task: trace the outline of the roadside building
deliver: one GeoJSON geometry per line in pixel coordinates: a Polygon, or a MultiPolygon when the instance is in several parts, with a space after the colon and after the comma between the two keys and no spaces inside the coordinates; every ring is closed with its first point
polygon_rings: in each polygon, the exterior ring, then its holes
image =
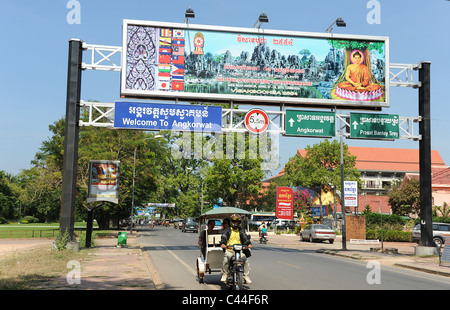
{"type": "MultiPolygon", "coordinates": [[[[349,146],[349,152],[356,157],[356,168],[361,172],[362,187],[359,192],[358,207],[352,208],[352,212],[362,212],[367,205],[371,208],[372,212],[380,212],[386,214],[392,213],[386,188],[396,180],[404,182],[413,178],[419,178],[419,149],[413,149],[382,148],[366,147],[355,147],[349,146]]],[[[446,166],[445,163],[437,150],[431,150],[431,156],[433,205],[442,206],[444,202],[450,203],[450,167],[446,166]]],[[[274,179],[284,175],[284,168],[277,175],[263,182],[266,186],[274,179]]],[[[305,156],[307,151],[300,149],[296,153],[301,156],[305,156]]],[[[337,213],[341,212],[340,204],[337,204],[337,213]]]]}

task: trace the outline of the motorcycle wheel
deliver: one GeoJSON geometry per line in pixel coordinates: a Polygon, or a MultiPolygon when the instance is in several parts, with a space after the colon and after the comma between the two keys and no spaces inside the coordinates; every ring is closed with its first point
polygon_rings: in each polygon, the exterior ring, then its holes
{"type": "Polygon", "coordinates": [[[234,289],[237,290],[242,290],[243,288],[243,272],[236,272],[235,276],[235,280],[234,289]]]}

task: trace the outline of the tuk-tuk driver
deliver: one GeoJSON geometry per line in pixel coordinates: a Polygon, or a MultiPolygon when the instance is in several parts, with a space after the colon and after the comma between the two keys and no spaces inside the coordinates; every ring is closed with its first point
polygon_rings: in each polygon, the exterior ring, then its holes
{"type": "Polygon", "coordinates": [[[228,250],[226,246],[232,246],[235,244],[240,244],[248,246],[249,249],[243,251],[244,271],[244,279],[247,284],[253,284],[249,276],[250,269],[248,259],[251,255],[249,250],[252,246],[251,242],[246,233],[245,229],[241,229],[241,218],[239,214],[233,214],[230,218],[231,222],[231,226],[224,230],[221,239],[221,246],[224,250],[224,256],[221,281],[226,282],[227,281],[229,262],[230,259],[234,254],[233,250],[228,250]]]}

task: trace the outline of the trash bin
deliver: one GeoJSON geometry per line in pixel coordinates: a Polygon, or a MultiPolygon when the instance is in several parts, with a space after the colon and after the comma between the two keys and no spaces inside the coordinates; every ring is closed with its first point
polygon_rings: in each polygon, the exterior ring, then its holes
{"type": "Polygon", "coordinates": [[[118,235],[118,245],[126,245],[127,243],[127,233],[125,232],[120,232],[118,235]]]}

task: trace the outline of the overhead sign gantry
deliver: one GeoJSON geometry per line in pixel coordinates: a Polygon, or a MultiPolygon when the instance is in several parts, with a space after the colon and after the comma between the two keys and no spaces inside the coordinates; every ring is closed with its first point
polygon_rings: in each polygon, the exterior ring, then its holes
{"type": "MultiPolygon", "coordinates": [[[[114,127],[114,103],[88,103],[80,101],[81,83],[81,73],[83,69],[121,71],[121,96],[126,98],[174,100],[178,104],[179,100],[183,101],[228,102],[231,109],[224,109],[222,117],[243,114],[249,112],[231,108],[234,103],[243,104],[279,106],[281,111],[272,113],[273,118],[268,121],[277,128],[265,132],[285,133],[284,107],[368,110],[379,111],[390,106],[389,87],[394,86],[419,88],[419,117],[413,120],[419,122],[419,136],[407,135],[420,141],[421,211],[424,215],[422,222],[422,244],[428,246],[432,243],[431,216],[430,77],[430,62],[422,62],[415,64],[390,64],[389,59],[389,39],[385,37],[361,36],[238,28],[125,20],[124,24],[123,47],[87,44],[75,39],[69,42],[68,87],[67,91],[63,173],[63,187],[60,225],[62,230],[69,229],[69,242],[73,239],[74,210],[78,146],[78,130],[80,125],[114,127]],[[89,121],[80,123],[80,106],[89,107],[89,121]],[[90,61],[83,63],[83,50],[91,51],[90,61]],[[412,74],[413,70],[419,70],[419,81],[415,82],[412,74]],[[377,65],[375,72],[371,69],[371,62],[375,57],[377,65]],[[363,82],[355,82],[354,76],[364,77],[363,82]],[[121,55],[121,59],[117,61],[112,60],[115,55],[121,55]],[[94,118],[94,109],[101,115],[94,118]],[[297,56],[299,46],[301,57],[297,56]],[[294,45],[297,51],[291,52],[294,45]]],[[[242,121],[239,128],[230,121],[221,127],[223,132],[237,132],[246,130],[242,121]]],[[[348,127],[348,116],[335,114],[348,127]]],[[[340,128],[339,135],[348,137],[340,128]]],[[[409,122],[406,129],[399,132],[409,132],[409,122]]],[[[406,122],[400,116],[400,123],[406,122]]]]}

